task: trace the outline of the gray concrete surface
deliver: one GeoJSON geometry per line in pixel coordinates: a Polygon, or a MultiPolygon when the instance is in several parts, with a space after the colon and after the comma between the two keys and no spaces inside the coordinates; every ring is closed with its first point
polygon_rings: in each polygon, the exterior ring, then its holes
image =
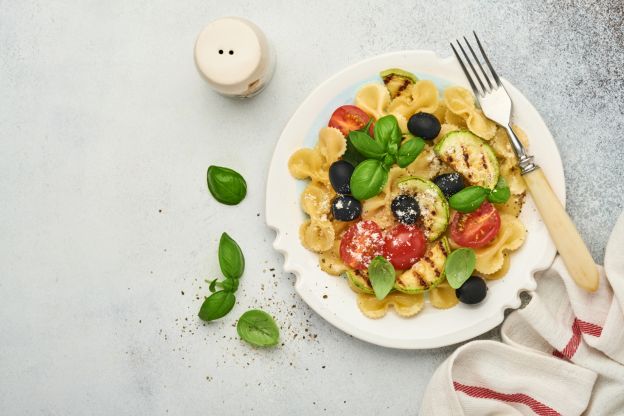
{"type": "MultiPolygon", "coordinates": [[[[416,414],[428,377],[454,347],[425,351],[396,351],[365,344],[331,328],[293,294],[293,277],[281,271],[282,259],[270,247],[273,234],[264,224],[263,200],[265,175],[275,141],[290,115],[313,87],[338,70],[367,56],[416,47],[449,55],[448,40],[476,29],[486,42],[499,71],[521,89],[543,115],[560,148],[566,173],[569,211],[599,262],[610,230],[623,205],[624,58],[623,7],[621,1],[378,1],[300,2],[272,1],[4,1],[0,1],[0,297],[0,415],[117,415],[416,414]],[[224,15],[246,16],[263,27],[276,46],[279,64],[273,81],[259,97],[245,102],[227,100],[212,93],[196,73],[191,56],[195,36],[208,21],[224,15]],[[235,308],[224,320],[203,326],[195,317],[203,296],[208,293],[203,279],[218,275],[216,243],[224,230],[239,241],[248,259],[235,308]],[[237,339],[234,324],[239,315],[252,305],[271,311],[282,328],[282,346],[269,350],[254,350],[237,339]],[[205,172],[209,164],[230,165],[248,178],[249,196],[238,208],[218,206],[206,191],[205,172]]],[[[483,337],[497,337],[495,330],[483,337]]]]}

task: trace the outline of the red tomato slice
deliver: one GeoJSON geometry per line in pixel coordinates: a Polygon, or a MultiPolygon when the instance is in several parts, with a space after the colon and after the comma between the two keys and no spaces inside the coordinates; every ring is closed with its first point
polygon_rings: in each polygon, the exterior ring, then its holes
{"type": "Polygon", "coordinates": [[[399,224],[393,228],[386,234],[385,243],[385,250],[386,257],[393,265],[397,270],[407,270],[425,254],[426,246],[426,240],[422,231],[418,227],[399,224]]]}
{"type": "Polygon", "coordinates": [[[456,212],[451,223],[451,237],[454,242],[461,246],[473,248],[479,248],[488,245],[497,235],[500,229],[500,215],[493,205],[486,200],[477,210],[471,213],[464,213],[456,212]]]}
{"type": "Polygon", "coordinates": [[[339,129],[345,137],[347,136],[350,131],[362,129],[370,121],[370,116],[356,106],[352,105],[345,105],[336,109],[332,115],[328,124],[329,127],[333,127],[339,129]]]}
{"type": "Polygon", "coordinates": [[[369,264],[373,258],[379,255],[383,255],[384,240],[381,228],[373,221],[368,220],[366,221],[361,221],[351,226],[345,233],[341,241],[340,250],[340,255],[343,261],[349,266],[354,269],[361,270],[366,270],[369,264]]]}

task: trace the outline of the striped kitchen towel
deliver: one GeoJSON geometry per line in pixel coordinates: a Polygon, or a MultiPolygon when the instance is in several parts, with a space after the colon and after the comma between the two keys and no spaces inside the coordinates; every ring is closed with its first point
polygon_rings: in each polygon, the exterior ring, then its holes
{"type": "Polygon", "coordinates": [[[510,314],[502,325],[501,332],[503,342],[487,341],[473,341],[457,349],[436,371],[430,381],[423,399],[420,415],[480,415],[624,415],[624,215],[621,215],[613,231],[606,250],[604,268],[600,268],[600,287],[595,293],[589,293],[578,287],[570,277],[561,259],[557,257],[550,269],[537,275],[537,288],[527,306],[510,314]]]}

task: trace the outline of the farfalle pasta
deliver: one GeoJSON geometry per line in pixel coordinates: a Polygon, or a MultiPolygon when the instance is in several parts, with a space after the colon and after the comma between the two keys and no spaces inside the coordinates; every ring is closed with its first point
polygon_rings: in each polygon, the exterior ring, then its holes
{"type": "Polygon", "coordinates": [[[390,96],[386,88],[378,84],[370,84],[361,88],[357,93],[355,97],[355,105],[375,119],[378,119],[387,114],[386,111],[390,102],[390,96]]]}
{"type": "Polygon", "coordinates": [[[412,317],[422,310],[424,306],[424,297],[422,294],[418,295],[409,295],[398,292],[393,292],[382,300],[378,299],[373,295],[362,293],[357,293],[357,304],[363,314],[372,319],[379,319],[386,315],[389,307],[392,306],[398,315],[405,317],[412,317]]]}
{"type": "Polygon", "coordinates": [[[485,140],[489,140],[494,137],[497,127],[495,123],[487,118],[480,109],[476,107],[474,96],[466,89],[461,87],[449,87],[444,92],[444,102],[448,111],[447,114],[447,122],[458,125],[461,124],[460,119],[464,121],[468,129],[478,136],[485,140]]]}
{"type": "Polygon", "coordinates": [[[505,259],[505,253],[511,251],[518,249],[524,241],[526,234],[526,229],[520,220],[513,215],[502,214],[500,217],[501,224],[500,231],[493,241],[486,247],[475,249],[476,259],[475,270],[481,273],[488,274],[492,274],[498,271],[503,267],[505,259]]]}
{"type": "Polygon", "coordinates": [[[459,301],[456,295],[456,291],[447,283],[449,282],[444,282],[436,287],[431,289],[429,293],[429,299],[432,306],[439,309],[447,309],[457,305],[459,301]]]}
{"type": "MultiPolygon", "coordinates": [[[[356,294],[356,304],[363,314],[372,319],[382,318],[391,310],[405,318],[415,316],[427,305],[440,310],[452,308],[461,302],[474,303],[474,292],[467,299],[464,285],[459,286],[445,275],[448,256],[456,249],[470,247],[477,259],[473,274],[481,283],[504,278],[512,264],[511,253],[523,245],[527,232],[519,218],[526,196],[526,188],[505,130],[486,118],[469,91],[461,87],[448,87],[441,93],[434,82],[423,80],[404,70],[394,68],[381,72],[383,82],[364,85],[355,93],[354,104],[339,107],[319,134],[315,148],[297,150],[290,158],[288,165],[292,177],[309,181],[301,195],[301,209],[307,217],[298,231],[302,245],[319,256],[319,269],[332,276],[343,276],[356,294]],[[502,185],[509,188],[509,198],[483,203],[465,213],[456,211],[450,198],[469,185],[479,185],[488,191],[502,185]],[[393,285],[382,290],[376,281],[383,272],[393,285]],[[489,222],[489,218],[498,218],[499,222],[489,222]]],[[[513,126],[517,136],[527,145],[527,137],[519,127],[513,126]]]]}
{"type": "Polygon", "coordinates": [[[411,89],[411,93],[400,95],[390,102],[388,109],[390,113],[396,113],[400,114],[407,119],[412,115],[418,112],[425,112],[432,113],[439,107],[439,94],[437,88],[433,82],[426,80],[420,80],[415,83],[411,89]]]}

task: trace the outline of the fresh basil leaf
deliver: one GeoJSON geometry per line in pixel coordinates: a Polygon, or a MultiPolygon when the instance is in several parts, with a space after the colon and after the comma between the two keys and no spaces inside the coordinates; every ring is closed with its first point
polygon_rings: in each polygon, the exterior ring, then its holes
{"type": "Polygon", "coordinates": [[[237,325],[237,332],[242,339],[253,346],[266,347],[276,345],[279,341],[279,328],[271,316],[262,310],[253,309],[246,312],[239,318],[237,325]]]}
{"type": "Polygon", "coordinates": [[[209,190],[215,199],[220,202],[227,205],[235,205],[239,203],[245,198],[247,189],[246,181],[244,179],[240,174],[233,170],[225,167],[213,166],[209,166],[207,173],[207,182],[209,190]]]}
{"type": "Polygon", "coordinates": [[[209,290],[212,294],[213,293],[216,291],[217,278],[216,278],[209,282],[209,290]]]}
{"type": "Polygon", "coordinates": [[[505,179],[501,176],[500,176],[496,185],[494,189],[490,191],[487,197],[489,201],[493,203],[500,204],[506,203],[509,199],[511,194],[510,189],[505,179]]]}
{"type": "Polygon", "coordinates": [[[423,139],[415,136],[411,136],[411,138],[404,142],[400,147],[398,151],[397,158],[397,162],[400,167],[404,168],[411,164],[422,151],[425,147],[425,143],[423,139]]]}
{"type": "Polygon", "coordinates": [[[398,145],[401,141],[402,137],[402,133],[398,124],[397,118],[393,115],[388,115],[378,119],[375,124],[374,131],[374,136],[376,141],[382,144],[383,148],[387,149],[389,144],[394,143],[398,145]]]}
{"type": "Polygon", "coordinates": [[[219,263],[222,273],[226,278],[235,279],[240,278],[244,272],[245,262],[243,254],[239,246],[227,233],[223,233],[220,239],[218,253],[219,263]]]}
{"type": "Polygon", "coordinates": [[[388,179],[388,172],[380,160],[368,159],[357,166],[352,175],[350,182],[350,186],[352,194],[355,198],[361,201],[372,197],[380,193],[388,179]]]}
{"type": "Polygon", "coordinates": [[[226,279],[222,281],[217,283],[217,285],[223,289],[223,290],[231,292],[235,292],[238,288],[239,284],[239,279],[227,278],[226,279]]]}
{"type": "Polygon", "coordinates": [[[368,267],[368,276],[374,291],[376,297],[380,300],[384,299],[392,289],[394,285],[396,277],[395,270],[392,264],[382,256],[376,256],[370,263],[368,267]]]}
{"type": "Polygon", "coordinates": [[[368,134],[358,131],[351,131],[348,135],[348,139],[353,145],[359,153],[369,158],[376,159],[382,159],[386,152],[384,146],[377,141],[371,138],[368,134]]]}
{"type": "Polygon", "coordinates": [[[394,143],[390,143],[388,146],[388,154],[394,156],[396,156],[398,152],[399,147],[398,144],[394,143]]]}
{"type": "Polygon", "coordinates": [[[383,165],[387,171],[388,170],[389,170],[395,162],[397,160],[392,155],[388,154],[384,157],[383,161],[383,165]]]}
{"type": "Polygon", "coordinates": [[[478,186],[470,186],[451,196],[449,200],[449,205],[455,210],[466,213],[475,211],[476,209],[480,207],[489,193],[488,189],[478,186]]]}
{"type": "Polygon", "coordinates": [[[476,262],[476,256],[474,251],[469,248],[460,248],[450,253],[445,264],[445,272],[447,280],[452,288],[457,289],[472,275],[476,262]]]}
{"type": "Polygon", "coordinates": [[[202,305],[198,314],[199,318],[205,321],[212,321],[221,318],[231,311],[235,303],[235,295],[231,292],[222,290],[214,293],[205,300],[202,305]]]}

